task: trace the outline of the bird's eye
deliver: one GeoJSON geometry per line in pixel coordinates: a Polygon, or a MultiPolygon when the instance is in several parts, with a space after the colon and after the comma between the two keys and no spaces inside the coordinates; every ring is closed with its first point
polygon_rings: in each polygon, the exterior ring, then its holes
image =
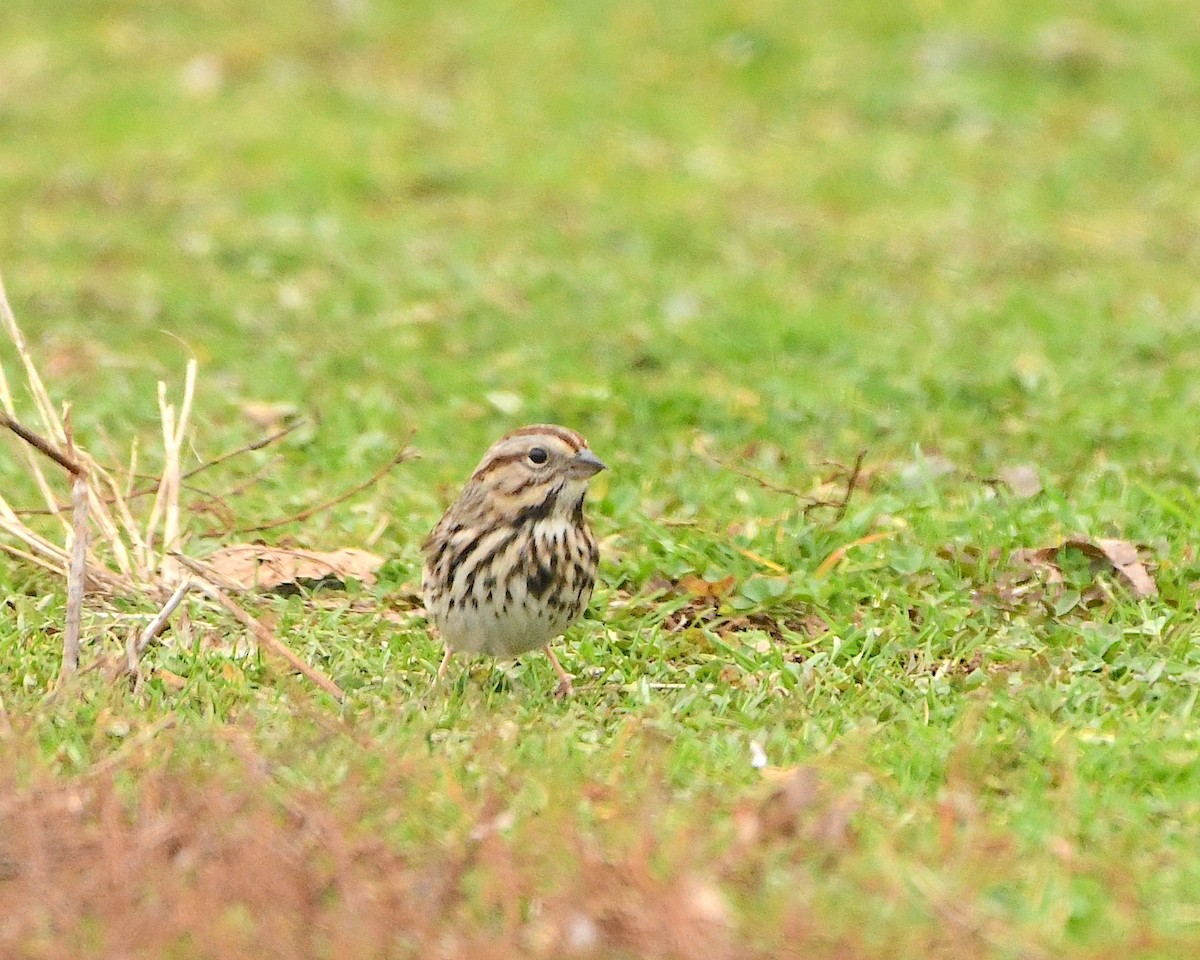
{"type": "Polygon", "coordinates": [[[548,457],[548,453],[544,448],[538,447],[534,447],[529,451],[528,456],[529,460],[533,463],[539,465],[546,463],[548,457]]]}

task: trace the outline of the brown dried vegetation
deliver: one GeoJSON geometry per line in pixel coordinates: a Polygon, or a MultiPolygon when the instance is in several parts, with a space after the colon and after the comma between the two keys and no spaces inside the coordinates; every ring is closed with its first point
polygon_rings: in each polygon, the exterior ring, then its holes
{"type": "MultiPolygon", "coordinates": [[[[1037,932],[1016,930],[990,909],[983,891],[1002,877],[1013,877],[1024,854],[1016,838],[984,827],[975,790],[959,776],[947,797],[916,808],[917,835],[880,844],[880,811],[863,774],[838,788],[818,768],[768,769],[735,797],[692,797],[687,806],[707,805],[708,816],[672,826],[674,806],[666,786],[637,797],[610,781],[595,781],[534,816],[520,811],[509,786],[453,783],[437,760],[395,759],[371,775],[352,773],[338,787],[286,787],[242,729],[222,731],[208,761],[200,766],[176,729],[158,734],[156,757],[124,755],[72,780],[55,777],[18,734],[6,736],[0,770],[0,956],[7,958],[323,958],[442,957],[446,958],[639,957],[676,960],[800,957],[825,958],[1049,956],[1037,932]],[[462,815],[438,821],[448,802],[462,815]],[[863,828],[875,832],[871,844],[859,842],[863,828]],[[858,890],[848,901],[835,892],[858,890]]],[[[1135,940],[1075,956],[1116,957],[1149,944],[1133,930],[1135,940]]],[[[1094,869],[1085,853],[1070,851],[1075,870],[1094,869]]]]}
{"type": "Polygon", "coordinates": [[[333,792],[282,789],[268,774],[269,765],[240,734],[233,733],[234,751],[211,769],[176,769],[177,763],[133,759],[74,780],[55,780],[39,763],[16,765],[10,752],[0,780],[0,956],[55,959],[72,957],[308,957],[353,958],[423,956],[460,957],[640,956],[668,958],[718,958],[763,955],[736,948],[731,910],[704,861],[672,864],[665,877],[653,867],[663,854],[648,831],[617,859],[581,836],[555,835],[549,824],[532,843],[513,842],[513,818],[493,795],[481,801],[464,836],[450,830],[442,843],[413,851],[387,835],[405,820],[405,799],[414,795],[409,768],[397,763],[389,791],[348,784],[333,792]],[[571,854],[550,869],[555,847],[571,854]]]}

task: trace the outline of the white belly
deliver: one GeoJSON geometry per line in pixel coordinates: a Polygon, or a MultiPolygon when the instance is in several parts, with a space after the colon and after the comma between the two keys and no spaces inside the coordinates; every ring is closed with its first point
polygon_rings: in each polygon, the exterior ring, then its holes
{"type": "Polygon", "coordinates": [[[485,653],[496,656],[513,656],[542,647],[564,632],[576,618],[570,612],[551,609],[544,603],[528,596],[521,585],[513,589],[513,602],[506,604],[482,604],[475,606],[470,603],[442,612],[441,617],[436,617],[444,645],[455,651],[485,653]]]}

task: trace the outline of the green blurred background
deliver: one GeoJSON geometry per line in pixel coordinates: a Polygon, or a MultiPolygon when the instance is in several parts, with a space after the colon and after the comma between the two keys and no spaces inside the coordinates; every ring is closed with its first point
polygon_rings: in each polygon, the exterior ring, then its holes
{"type": "MultiPolygon", "coordinates": [[[[1184,956],[1149,930],[1195,945],[1200,773],[1194,723],[1200,377],[1200,5],[1191,0],[825,2],[507,2],[10,0],[0,10],[0,272],[55,398],[73,400],[79,435],[101,458],[120,463],[136,434],[153,470],[159,378],[177,395],[188,356],[201,361],[192,464],[263,434],[255,403],[287,403],[314,421],[280,445],[281,460],[234,504],[246,523],[297,512],[366,477],[413,429],[420,454],[371,491],[301,525],[268,534],[316,546],[367,542],[394,563],[372,599],[391,604],[418,575],[417,545],[489,442],[516,423],[554,419],[580,429],[613,469],[597,481],[592,512],[606,549],[597,609],[565,647],[583,693],[573,704],[549,704],[543,663],[506,688],[467,672],[436,717],[408,709],[439,655],[423,626],[290,601],[277,606],[291,643],[353,692],[349,711],[384,747],[337,739],[296,758],[297,725],[279,678],[168,650],[160,661],[188,680],[181,695],[151,682],[141,700],[101,692],[69,722],[35,720],[45,751],[70,770],[111,749],[103,711],[147,724],[169,707],[197,727],[247,711],[261,724],[259,746],[304,781],[329,781],[435,745],[469,798],[499,792],[519,815],[515,845],[535,813],[575,824],[586,782],[660,741],[669,786],[639,784],[666,822],[728,838],[730,807],[753,780],[746,740],[759,737],[774,763],[817,762],[834,785],[872,782],[856,860],[772,860],[734,898],[749,916],[808,884],[845,930],[911,944],[868,955],[936,957],[946,921],[925,892],[985,920],[950,937],[988,956],[1133,956],[1184,956]],[[1090,571],[1045,602],[997,598],[1009,554],[1071,534],[1123,537],[1141,544],[1162,594],[1136,602],[1117,581],[1089,607],[1090,571]],[[736,578],[735,611],[762,617],[752,629],[677,631],[666,621],[690,600],[645,589],[685,574],[736,578]],[[798,491],[829,495],[830,466],[867,450],[865,477],[842,523],[712,463],[702,449],[798,491]],[[1015,464],[1032,465],[1043,492],[1023,498],[988,480],[1015,464]],[[978,827],[961,859],[938,842],[945,816],[978,827]],[[857,543],[824,578],[813,573],[835,550],[857,543]],[[829,628],[807,635],[796,624],[812,613],[829,628]]],[[[24,621],[0,638],[7,709],[35,714],[56,668],[44,582],[7,570],[24,621]]],[[[430,791],[406,838],[426,851],[472,830],[430,791]]],[[[32,483],[10,470],[11,497],[37,502],[32,483]]]]}
{"type": "Polygon", "coordinates": [[[424,454],[447,459],[453,477],[513,418],[569,420],[637,467],[695,426],[737,441],[752,437],[841,458],[863,444],[887,454],[919,442],[980,469],[1017,455],[1075,471],[1101,446],[1116,455],[1196,465],[1191,441],[1166,412],[1196,398],[1200,62],[1194,42],[1200,13],[1191,3],[504,3],[335,3],[7,3],[0,29],[0,264],[20,319],[65,367],[57,382],[89,416],[153,415],[153,379],[176,378],[189,352],[203,362],[201,411],[221,427],[242,398],[292,401],[323,416],[323,442],[339,460],[417,425],[424,454]]]}

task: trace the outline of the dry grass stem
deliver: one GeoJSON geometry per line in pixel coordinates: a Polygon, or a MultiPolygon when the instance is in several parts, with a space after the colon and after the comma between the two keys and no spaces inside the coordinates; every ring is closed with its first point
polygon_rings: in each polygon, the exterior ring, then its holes
{"type": "Polygon", "coordinates": [[[188,362],[183,399],[177,415],[175,405],[166,402],[166,384],[160,381],[158,385],[158,401],[162,426],[164,461],[162,474],[147,523],[145,541],[151,555],[144,558],[147,566],[158,571],[164,583],[169,586],[178,582],[183,573],[171,555],[180,547],[180,523],[179,500],[182,482],[180,456],[195,389],[197,366],[195,359],[188,362]],[[162,529],[158,555],[154,555],[156,533],[161,519],[162,529]]]}
{"type": "Polygon", "coordinates": [[[73,477],[72,488],[73,518],[74,522],[71,558],[67,582],[68,593],[60,680],[65,682],[78,671],[79,659],[82,609],[86,580],[86,564],[88,533],[88,487],[85,473],[73,477]]]}
{"type": "Polygon", "coordinates": [[[66,433],[43,384],[25,340],[9,304],[2,280],[0,278],[0,318],[21,359],[29,389],[44,430],[48,433],[51,441],[59,446],[65,446],[66,433]]]}
{"type": "MultiPolygon", "coordinates": [[[[132,568],[130,572],[138,581],[145,582],[152,579],[153,572],[146,562],[146,558],[149,552],[141,530],[132,514],[115,478],[104,468],[94,465],[94,472],[111,492],[111,503],[115,507],[117,517],[131,547],[127,555],[132,568]]],[[[115,539],[120,544],[120,536],[115,539]]],[[[125,553],[122,543],[122,553],[125,553]]]]}
{"type": "Polygon", "coordinates": [[[259,621],[229,596],[227,592],[214,582],[218,580],[228,584],[228,589],[238,589],[237,584],[230,584],[208,565],[177,552],[172,557],[194,574],[193,587],[223,607],[254,634],[259,643],[269,651],[283,659],[314,683],[340,700],[344,700],[345,695],[341,688],[322,672],[303,661],[259,621]]]}
{"type": "Polygon", "coordinates": [[[316,514],[327,510],[374,486],[394,467],[415,457],[409,450],[409,444],[415,431],[411,431],[393,458],[382,466],[368,479],[342,492],[333,498],[305,509],[293,515],[265,523],[238,527],[226,532],[237,533],[260,532],[308,519],[316,514]]]}
{"type": "MultiPolygon", "coordinates": [[[[179,499],[185,479],[240,454],[267,446],[296,428],[296,424],[185,472],[181,462],[195,394],[198,367],[194,359],[187,364],[183,394],[178,406],[168,401],[166,383],[158,382],[158,398],[163,448],[163,469],[154,487],[133,491],[138,455],[136,444],[131,451],[128,471],[121,481],[73,442],[69,418],[55,409],[15,318],[0,279],[0,322],[22,363],[26,390],[38,415],[35,428],[18,421],[13,391],[0,363],[0,425],[18,436],[29,474],[44,499],[48,512],[63,528],[64,546],[31,528],[0,492],[0,533],[14,543],[0,543],[0,551],[66,578],[68,595],[61,678],[78,673],[84,590],[106,595],[150,599],[161,605],[155,618],[139,636],[131,637],[125,652],[125,666],[135,673],[141,656],[191,589],[200,589],[251,630],[265,648],[286,661],[326,691],[341,699],[344,693],[330,679],[301,660],[201,572],[198,580],[189,576],[182,555],[185,525],[179,499]],[[43,469],[40,455],[54,461],[71,475],[72,518],[69,522],[43,469]],[[141,523],[130,507],[132,498],[153,492],[154,498],[141,523]]],[[[305,512],[298,520],[334,504],[377,481],[383,470],[367,482],[332,502],[305,512]]],[[[406,445],[388,467],[407,458],[406,445]]]]}
{"type": "MultiPolygon", "coordinates": [[[[186,483],[189,479],[237,456],[262,449],[284,437],[306,422],[301,421],[270,435],[204,462],[180,474],[180,489],[203,497],[201,512],[205,503],[235,497],[261,480],[277,462],[278,458],[265,464],[253,475],[220,494],[186,483]]],[[[114,491],[104,502],[119,508],[123,505],[127,512],[129,502],[157,493],[161,478],[137,473],[137,438],[131,444],[130,464],[124,471],[123,489],[117,483],[112,471],[97,462],[92,462],[92,472],[101,477],[114,491]],[[134,480],[153,480],[153,485],[134,489],[134,480]]],[[[56,501],[53,508],[23,508],[15,512],[23,517],[58,515],[65,511],[65,507],[56,501]]]]}
{"type": "Polygon", "coordinates": [[[204,594],[217,602],[253,633],[260,644],[269,652],[281,658],[322,689],[341,701],[345,699],[345,695],[341,688],[322,672],[306,663],[281,641],[266,627],[217,586],[204,581],[197,581],[196,586],[204,594]]]}
{"type": "Polygon", "coordinates": [[[223,590],[236,592],[242,590],[242,586],[228,578],[206,561],[180,554],[175,554],[174,559],[189,569],[198,578],[223,590]]]}
{"type": "Polygon", "coordinates": [[[11,431],[27,442],[21,449],[27,466],[47,505],[47,513],[57,517],[62,525],[64,533],[69,535],[70,524],[65,516],[44,475],[34,449],[35,444],[28,439],[33,434],[18,423],[15,417],[15,408],[1,364],[0,367],[0,400],[7,412],[2,423],[11,431]]]}
{"type": "Polygon", "coordinates": [[[170,617],[178,607],[193,586],[192,580],[185,579],[179,585],[152,621],[139,635],[131,633],[127,643],[127,659],[126,664],[128,672],[134,675],[138,673],[140,659],[147,647],[165,629],[170,617]]]}
{"type": "MultiPolygon", "coordinates": [[[[68,455],[62,449],[68,446],[68,429],[63,417],[57,412],[39,375],[23,335],[15,319],[0,278],[0,320],[15,348],[24,369],[27,390],[37,411],[39,431],[18,423],[11,388],[0,364],[0,400],[7,415],[4,424],[26,442],[23,447],[30,474],[39,488],[50,512],[60,518],[68,542],[73,536],[74,525],[66,519],[33,451],[41,452],[74,475],[90,472],[91,460],[83,450],[72,448],[68,455]]],[[[91,482],[85,484],[91,519],[97,526],[111,552],[117,568],[115,575],[102,564],[89,556],[88,579],[108,592],[126,591],[132,586],[127,554],[105,504],[91,482]]],[[[44,548],[45,539],[28,528],[0,495],[0,513],[5,531],[23,542],[32,550],[51,560],[63,560],[67,551],[56,548],[48,551],[44,548]]]]}
{"type": "Polygon", "coordinates": [[[27,527],[13,511],[6,501],[0,495],[0,529],[22,542],[34,552],[50,562],[53,570],[61,574],[66,572],[68,554],[63,548],[51,542],[27,527]]]}
{"type": "MultiPolygon", "coordinates": [[[[55,574],[62,574],[62,566],[54,564],[40,556],[20,549],[9,544],[0,542],[0,551],[1,551],[26,563],[41,567],[46,570],[55,574]]],[[[0,523],[0,530],[7,530],[0,523]]]]}

